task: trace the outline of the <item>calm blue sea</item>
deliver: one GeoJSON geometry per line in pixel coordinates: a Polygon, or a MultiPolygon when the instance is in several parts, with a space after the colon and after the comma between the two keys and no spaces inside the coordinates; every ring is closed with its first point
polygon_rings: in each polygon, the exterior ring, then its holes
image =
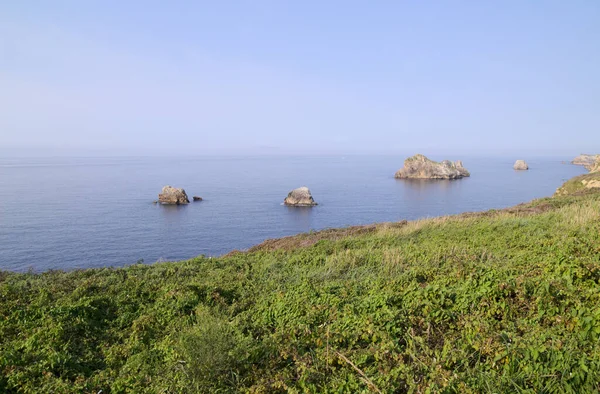
{"type": "Polygon", "coordinates": [[[237,249],[245,249],[266,239],[326,228],[428,217],[511,206],[532,199],[551,195],[563,181],[586,171],[581,167],[561,164],[566,158],[525,158],[530,164],[530,171],[518,172],[512,169],[515,158],[430,157],[434,159],[462,159],[472,176],[459,181],[410,181],[393,179],[394,172],[403,165],[404,156],[267,157],[125,158],[80,158],[0,159],[0,269],[14,271],[64,269],[129,265],[141,259],[146,263],[190,258],[202,254],[216,256],[237,249]],[[200,195],[205,201],[184,206],[162,206],[152,204],[162,187],[167,184],[185,189],[190,197],[200,195]],[[290,189],[307,185],[320,205],[313,208],[289,208],[281,204],[290,189]]]}

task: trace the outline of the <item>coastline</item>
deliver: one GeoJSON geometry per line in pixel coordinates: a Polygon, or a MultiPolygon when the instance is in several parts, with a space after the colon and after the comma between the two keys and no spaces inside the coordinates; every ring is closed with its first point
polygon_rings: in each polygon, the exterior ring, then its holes
{"type": "Polygon", "coordinates": [[[594,391],[600,378],[600,343],[598,246],[600,242],[600,188],[564,196],[546,197],[505,209],[460,214],[413,221],[335,229],[266,241],[248,250],[216,258],[200,257],[184,261],[65,271],[48,271],[39,274],[0,272],[0,350],[0,390],[59,392],[242,392],[361,392],[373,386],[382,392],[437,391],[465,392],[529,390],[538,391],[550,386],[581,392],[594,391]],[[360,377],[365,375],[371,383],[368,387],[360,377]]]}
{"type": "MultiPolygon", "coordinates": [[[[392,222],[378,222],[367,224],[328,228],[286,236],[270,238],[244,249],[233,249],[221,255],[213,256],[199,255],[184,259],[174,260],[161,260],[142,264],[150,265],[182,262],[202,258],[218,259],[258,252],[265,252],[281,250],[289,251],[299,248],[309,247],[320,241],[335,241],[347,237],[369,234],[382,230],[397,229],[404,227],[413,227],[436,222],[459,220],[467,218],[482,218],[504,213],[520,215],[527,215],[545,212],[552,207],[551,201],[566,185],[571,189],[566,194],[581,193],[581,191],[573,187],[574,181],[581,179],[596,179],[595,173],[586,173],[572,177],[560,186],[554,195],[535,199],[504,208],[465,212],[454,214],[429,217],[412,220],[403,220],[392,222]]],[[[74,270],[94,270],[127,268],[135,264],[128,265],[82,268],[75,268],[74,270]]],[[[68,272],[73,270],[66,269],[49,269],[53,272],[68,272]]],[[[13,271],[0,269],[0,273],[24,273],[20,271],[13,271]]],[[[28,273],[42,274],[47,271],[30,271],[28,273]]],[[[590,193],[594,193],[593,189],[590,193]]]]}
{"type": "Polygon", "coordinates": [[[292,250],[298,248],[302,248],[309,247],[320,241],[335,241],[347,237],[356,236],[373,233],[379,230],[396,229],[407,227],[413,227],[436,222],[455,221],[468,218],[482,218],[502,214],[529,215],[542,213],[552,208],[549,200],[554,197],[545,197],[526,202],[511,207],[481,211],[466,212],[453,215],[447,215],[411,220],[403,220],[395,222],[384,222],[362,225],[326,229],[277,238],[268,239],[245,250],[233,250],[219,257],[228,257],[243,254],[258,252],[266,252],[280,250],[292,250]]]}

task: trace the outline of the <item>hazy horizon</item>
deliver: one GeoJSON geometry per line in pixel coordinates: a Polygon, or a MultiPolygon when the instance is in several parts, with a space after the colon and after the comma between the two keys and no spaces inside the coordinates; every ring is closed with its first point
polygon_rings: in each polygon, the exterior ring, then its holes
{"type": "Polygon", "coordinates": [[[108,1],[95,4],[70,1],[36,4],[24,2],[0,4],[0,154],[4,157],[65,156],[284,155],[392,154],[460,155],[574,156],[581,153],[600,153],[600,23],[600,3],[588,1],[563,2],[549,1],[542,5],[511,1],[500,4],[461,3],[439,5],[382,3],[367,5],[356,2],[309,2],[286,4],[272,1],[225,4],[186,2],[171,4],[108,1]]]}
{"type": "Polygon", "coordinates": [[[112,159],[161,158],[170,159],[179,158],[183,160],[190,159],[215,158],[230,158],[234,159],[243,158],[293,157],[304,158],[317,157],[321,158],[332,157],[397,157],[399,166],[407,158],[416,154],[422,154],[433,160],[459,160],[472,158],[479,159],[488,157],[498,159],[553,159],[570,161],[581,154],[597,154],[590,151],[576,152],[554,152],[550,151],[542,152],[533,150],[529,151],[481,151],[447,150],[421,150],[417,149],[393,151],[321,151],[298,151],[276,150],[268,151],[252,150],[236,152],[231,151],[194,153],[153,152],[137,153],[125,150],[121,151],[113,150],[88,150],[76,151],[72,150],[48,149],[33,150],[28,148],[20,149],[0,149],[0,159],[16,160],[39,159],[112,159]]]}

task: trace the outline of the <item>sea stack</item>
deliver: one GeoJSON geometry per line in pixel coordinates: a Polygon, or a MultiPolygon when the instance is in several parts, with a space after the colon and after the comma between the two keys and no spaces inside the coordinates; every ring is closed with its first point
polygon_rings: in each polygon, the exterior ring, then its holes
{"type": "Polygon", "coordinates": [[[284,200],[284,204],[290,206],[314,206],[318,204],[314,200],[308,187],[303,186],[299,188],[292,190],[284,200]]]}
{"type": "Polygon", "coordinates": [[[523,160],[517,160],[513,166],[514,170],[528,170],[529,168],[527,163],[523,160]]]}
{"type": "Polygon", "coordinates": [[[190,202],[186,193],[184,189],[180,188],[176,188],[169,186],[164,186],[161,192],[158,197],[158,202],[162,204],[169,205],[178,205],[187,204],[190,202]]]}
{"type": "Polygon", "coordinates": [[[439,162],[432,161],[422,154],[418,154],[406,159],[404,163],[404,167],[399,170],[395,173],[395,178],[402,179],[458,179],[471,176],[470,175],[469,171],[463,167],[462,161],[453,162],[446,160],[439,162]]]}

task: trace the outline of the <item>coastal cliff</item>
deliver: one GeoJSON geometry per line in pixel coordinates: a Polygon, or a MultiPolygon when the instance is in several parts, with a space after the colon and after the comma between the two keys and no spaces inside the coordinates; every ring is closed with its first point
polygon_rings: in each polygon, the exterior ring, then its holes
{"type": "Polygon", "coordinates": [[[600,172],[600,157],[598,157],[598,158],[595,163],[596,164],[591,165],[589,169],[590,173],[593,173],[600,172]]]}
{"type": "Polygon", "coordinates": [[[573,178],[567,181],[560,187],[559,187],[555,193],[556,196],[579,194],[587,191],[591,189],[593,190],[600,191],[600,157],[593,165],[589,165],[590,172],[573,178]]]}
{"type": "Polygon", "coordinates": [[[578,156],[577,156],[571,163],[575,165],[581,165],[585,167],[589,170],[593,167],[594,167],[597,161],[600,160],[600,154],[582,154],[578,156]]]}

